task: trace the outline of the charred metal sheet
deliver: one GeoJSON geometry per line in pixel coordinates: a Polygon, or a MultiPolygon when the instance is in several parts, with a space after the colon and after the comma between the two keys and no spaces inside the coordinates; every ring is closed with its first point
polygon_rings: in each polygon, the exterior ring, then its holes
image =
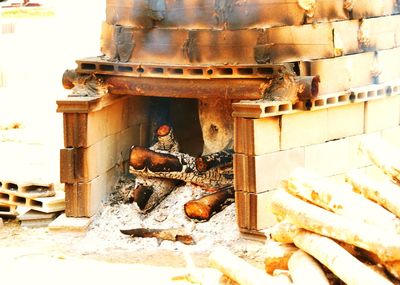
{"type": "Polygon", "coordinates": [[[105,61],[100,58],[88,58],[77,61],[78,67],[76,72],[83,74],[92,74],[115,75],[130,77],[166,78],[195,79],[215,79],[238,78],[273,78],[283,67],[283,65],[277,64],[239,65],[178,65],[144,64],[131,62],[127,63],[105,61]]]}

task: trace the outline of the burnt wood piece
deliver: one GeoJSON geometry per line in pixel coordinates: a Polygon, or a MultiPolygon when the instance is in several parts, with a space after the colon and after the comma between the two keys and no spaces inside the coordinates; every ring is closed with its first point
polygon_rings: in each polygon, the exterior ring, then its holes
{"type": "Polygon", "coordinates": [[[190,235],[188,235],[184,229],[155,229],[139,228],[135,228],[137,229],[120,230],[122,234],[129,235],[132,237],[145,238],[156,238],[160,240],[178,241],[187,245],[191,245],[195,244],[193,237],[190,235]]]}
{"type": "Polygon", "coordinates": [[[232,101],[220,98],[211,98],[209,99],[204,99],[198,100],[199,102],[198,107],[199,119],[201,127],[204,145],[202,154],[207,155],[218,152],[222,150],[233,148],[233,120],[231,115],[233,111],[232,108],[232,101]]]}
{"type": "Polygon", "coordinates": [[[156,134],[157,142],[149,149],[153,150],[157,150],[168,151],[174,153],[179,151],[179,145],[175,138],[172,127],[168,125],[162,125],[157,129],[156,134]]]}
{"type": "Polygon", "coordinates": [[[263,79],[211,79],[206,81],[202,80],[188,79],[143,78],[133,78],[118,76],[106,76],[104,80],[108,86],[108,91],[113,94],[120,95],[131,95],[152,96],[178,98],[197,98],[195,99],[207,98],[243,99],[254,100],[263,98],[263,87],[267,80],[263,79]]]}
{"type": "MultiPolygon", "coordinates": [[[[248,79],[239,78],[219,79],[197,79],[165,78],[130,77],[110,75],[96,75],[96,84],[100,83],[99,87],[95,87],[101,90],[105,89],[109,93],[116,95],[149,96],[175,98],[192,98],[196,99],[217,98],[247,100],[253,100],[262,99],[264,94],[263,90],[266,84],[269,80],[260,78],[248,79]]],[[[70,73],[65,73],[63,79],[63,87],[70,90],[76,86],[81,87],[88,75],[82,74],[77,74],[78,78],[72,78],[70,73]],[[84,76],[83,80],[79,79],[84,76]]]]}
{"type": "MultiPolygon", "coordinates": [[[[171,153],[164,151],[156,151],[137,146],[133,146],[131,150],[130,159],[130,173],[138,176],[150,178],[166,178],[180,180],[201,186],[217,188],[232,184],[233,178],[231,174],[232,170],[232,164],[225,165],[224,167],[215,167],[206,171],[202,172],[197,171],[196,164],[196,158],[184,153],[171,153]]],[[[218,161],[215,157],[213,161],[218,161]]]]}
{"type": "Polygon", "coordinates": [[[296,78],[299,85],[299,90],[297,94],[298,100],[302,101],[308,109],[311,108],[312,104],[311,102],[314,101],[319,94],[319,90],[320,76],[316,75],[317,76],[306,76],[298,77],[296,78]]]}
{"type": "Polygon", "coordinates": [[[199,199],[187,202],[184,206],[185,213],[189,218],[201,221],[208,221],[214,214],[219,212],[223,210],[227,206],[234,202],[234,191],[233,186],[228,186],[214,193],[205,196],[199,199]]]}
{"type": "Polygon", "coordinates": [[[63,75],[62,80],[63,87],[68,90],[72,90],[72,94],[69,96],[86,96],[90,97],[103,96],[108,93],[107,84],[104,83],[102,76],[98,76],[94,74],[79,74],[72,70],[66,70],[63,75]]]}
{"type": "Polygon", "coordinates": [[[195,159],[196,170],[201,173],[205,172],[213,168],[217,167],[221,167],[231,165],[233,162],[233,153],[234,153],[233,149],[228,149],[230,150],[219,151],[221,152],[213,153],[208,155],[204,155],[195,159]]]}
{"type": "Polygon", "coordinates": [[[161,201],[175,189],[180,182],[179,180],[159,178],[137,176],[136,181],[136,188],[132,191],[131,196],[133,200],[137,205],[141,212],[141,213],[145,214],[149,212],[155,208],[161,201]]]}
{"type": "MultiPolygon", "coordinates": [[[[135,167],[139,169],[145,169],[150,166],[153,171],[160,170],[174,170],[182,168],[173,156],[167,156],[153,155],[153,151],[158,150],[168,152],[176,152],[179,150],[179,146],[174,137],[173,130],[169,125],[160,125],[156,131],[156,143],[149,149],[141,147],[133,147],[132,150],[131,155],[133,155],[135,167]]],[[[153,209],[168,195],[173,191],[180,182],[179,180],[168,179],[152,177],[145,177],[141,175],[137,175],[135,183],[136,187],[130,195],[139,208],[142,213],[147,213],[153,209]]]]}

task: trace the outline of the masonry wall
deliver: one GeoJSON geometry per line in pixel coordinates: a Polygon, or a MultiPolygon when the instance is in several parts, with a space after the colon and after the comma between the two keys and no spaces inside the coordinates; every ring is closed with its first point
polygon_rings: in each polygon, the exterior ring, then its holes
{"type": "Polygon", "coordinates": [[[58,101],[58,111],[63,113],[64,127],[64,148],[60,152],[60,181],[65,184],[66,204],[66,215],[70,217],[91,217],[96,213],[102,201],[112,189],[120,175],[127,172],[130,149],[132,145],[148,145],[148,114],[149,99],[145,97],[107,96],[100,98],[81,97],[77,98],[71,97],[62,101],[58,101]]]}
{"type": "Polygon", "coordinates": [[[312,170],[324,176],[331,176],[344,181],[344,174],[352,168],[360,168],[366,171],[374,171],[371,163],[360,154],[358,147],[361,140],[368,136],[379,136],[400,147],[400,100],[398,84],[383,84],[378,89],[376,85],[365,86],[363,90],[357,89],[356,93],[350,91],[350,96],[340,98],[344,93],[333,94],[318,106],[314,105],[312,110],[308,111],[297,110],[290,105],[279,106],[279,102],[258,103],[254,102],[243,102],[234,104],[235,148],[234,162],[237,217],[239,227],[243,233],[255,233],[272,225],[277,222],[269,209],[269,198],[272,193],[281,186],[282,180],[286,179],[295,168],[302,167],[312,170]],[[337,103],[328,105],[328,101],[337,103]],[[263,112],[254,112],[258,108],[263,112]],[[361,99],[352,100],[355,96],[361,99]],[[266,108],[272,112],[265,112],[266,108]]]}

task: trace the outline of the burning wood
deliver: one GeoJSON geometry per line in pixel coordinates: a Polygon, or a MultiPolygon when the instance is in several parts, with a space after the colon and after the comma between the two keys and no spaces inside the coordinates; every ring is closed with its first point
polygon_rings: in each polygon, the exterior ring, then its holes
{"type": "Polygon", "coordinates": [[[145,238],[156,238],[160,240],[178,241],[187,245],[193,245],[194,241],[192,236],[187,234],[185,230],[181,229],[153,229],[139,228],[135,228],[137,229],[120,230],[122,234],[129,235],[132,237],[145,238]]]}
{"type": "Polygon", "coordinates": [[[234,202],[234,190],[232,186],[229,186],[222,189],[217,192],[207,195],[199,199],[190,201],[184,205],[184,209],[186,214],[189,218],[198,220],[203,221],[208,221],[215,213],[219,212],[224,208],[234,202]]]}
{"type": "Polygon", "coordinates": [[[203,172],[197,171],[196,162],[196,158],[184,153],[170,153],[163,151],[156,151],[137,146],[135,146],[131,149],[130,162],[130,173],[139,176],[153,178],[164,178],[180,180],[202,186],[218,188],[232,183],[232,166],[224,167],[215,167],[203,172]]]}
{"type": "MultiPolygon", "coordinates": [[[[232,160],[233,150],[228,150],[196,158],[184,153],[179,152],[179,146],[174,137],[172,128],[167,125],[163,125],[156,131],[157,141],[152,147],[148,148],[137,146],[132,146],[130,157],[130,173],[136,175],[136,186],[130,195],[143,213],[147,213],[160,203],[177,185],[183,181],[211,188],[219,188],[232,184],[232,160]]],[[[212,197],[206,198],[199,203],[198,201],[189,202],[189,208],[192,209],[192,205],[197,205],[197,214],[191,210],[187,210],[194,215],[193,218],[198,218],[201,220],[208,220],[216,211],[220,211],[229,203],[228,201],[233,195],[233,189],[216,194],[212,197]],[[204,212],[205,207],[209,207],[209,212],[204,212]],[[200,215],[200,206],[203,209],[200,215]]]]}

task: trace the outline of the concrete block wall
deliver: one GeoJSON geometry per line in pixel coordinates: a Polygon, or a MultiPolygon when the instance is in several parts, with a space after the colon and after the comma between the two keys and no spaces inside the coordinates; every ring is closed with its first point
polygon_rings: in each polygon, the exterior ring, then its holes
{"type": "Polygon", "coordinates": [[[248,112],[249,105],[243,104],[243,112],[239,111],[241,102],[236,105],[234,114],[235,148],[234,162],[237,220],[240,230],[244,233],[255,233],[276,223],[275,219],[270,210],[268,197],[281,186],[282,181],[297,167],[304,167],[312,170],[324,176],[330,176],[342,181],[346,172],[354,168],[361,168],[371,172],[374,167],[358,150],[359,143],[364,138],[370,136],[379,136],[400,147],[400,128],[399,124],[400,106],[400,95],[396,95],[371,97],[363,102],[345,103],[309,111],[292,110],[281,114],[278,109],[275,115],[265,112],[259,112],[257,117],[254,112],[248,112]]]}
{"type": "Polygon", "coordinates": [[[119,176],[127,171],[130,149],[132,145],[146,145],[148,140],[147,134],[148,126],[148,118],[146,114],[148,110],[148,99],[144,97],[107,96],[101,98],[79,97],[70,97],[66,100],[58,101],[58,112],[63,112],[64,124],[64,149],[60,149],[60,181],[65,184],[66,212],[67,217],[90,217],[94,215],[100,206],[101,202],[112,189],[119,176]]]}

